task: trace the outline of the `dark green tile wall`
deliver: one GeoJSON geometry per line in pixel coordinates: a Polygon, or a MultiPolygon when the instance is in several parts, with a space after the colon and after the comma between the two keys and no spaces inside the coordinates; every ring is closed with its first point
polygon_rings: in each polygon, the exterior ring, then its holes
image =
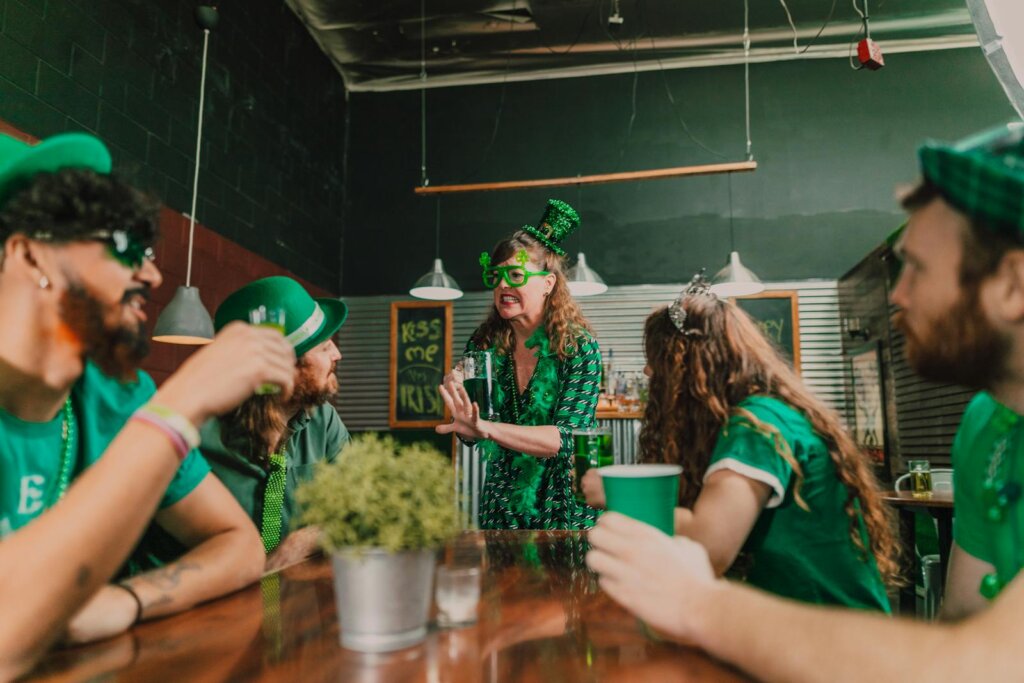
{"type": "MultiPolygon", "coordinates": [[[[754,152],[761,168],[732,178],[735,242],[745,263],[766,280],[838,278],[903,221],[893,189],[917,179],[915,148],[927,137],[951,139],[1016,116],[978,48],[886,55],[886,67],[878,72],[852,71],[844,58],[751,64],[751,120],[754,152]]],[[[639,73],[634,126],[627,137],[634,80],[632,74],[506,84],[469,87],[427,91],[428,167],[431,184],[558,177],[740,160],[744,156],[743,66],[639,73]],[[692,136],[682,129],[677,116],[683,117],[692,136]],[[678,107],[670,106],[666,89],[672,93],[678,107]],[[502,116],[491,144],[498,109],[502,116]]],[[[447,269],[465,289],[481,290],[477,255],[523,223],[536,221],[547,197],[559,197],[579,206],[583,220],[582,232],[569,240],[569,252],[586,251],[589,263],[613,285],[684,282],[701,266],[713,273],[723,265],[730,245],[728,185],[725,175],[674,179],[541,190],[450,195],[442,201],[442,254],[447,269]]],[[[402,293],[430,267],[434,249],[435,201],[412,194],[419,181],[419,92],[385,94],[353,93],[350,99],[352,140],[349,157],[351,208],[346,236],[344,291],[348,294],[402,293]],[[388,245],[386,260],[377,256],[381,244],[388,245]]]]}
{"type": "MultiPolygon", "coordinates": [[[[342,80],[284,2],[222,0],[217,3],[222,18],[210,39],[198,220],[220,234],[331,291],[339,291],[342,239],[341,199],[345,94],[342,80]]],[[[45,137],[68,129],[96,133],[111,147],[117,172],[161,197],[169,207],[187,213],[190,208],[203,34],[191,17],[196,3],[182,0],[0,0],[0,117],[34,136],[45,137]]]]}

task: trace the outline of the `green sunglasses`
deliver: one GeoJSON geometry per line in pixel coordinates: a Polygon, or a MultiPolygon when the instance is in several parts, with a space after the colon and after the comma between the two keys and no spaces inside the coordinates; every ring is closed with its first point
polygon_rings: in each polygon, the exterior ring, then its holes
{"type": "Polygon", "coordinates": [[[131,234],[123,230],[115,230],[113,231],[98,231],[88,236],[105,244],[111,256],[121,264],[133,270],[140,268],[144,261],[155,262],[155,254],[153,248],[133,239],[131,234]]]}
{"type": "MultiPolygon", "coordinates": [[[[136,270],[142,266],[145,261],[155,261],[155,254],[153,248],[145,245],[133,238],[131,234],[125,230],[99,230],[72,239],[71,241],[97,241],[103,243],[107,248],[110,255],[121,264],[129,269],[136,270]]],[[[41,231],[33,234],[33,238],[43,241],[54,241],[53,235],[47,231],[41,231]]]]}
{"type": "Polygon", "coordinates": [[[528,281],[531,276],[541,276],[550,275],[549,271],[528,271],[523,266],[515,265],[509,265],[505,266],[501,266],[485,268],[482,275],[484,285],[489,289],[494,289],[498,287],[502,279],[511,287],[516,288],[524,286],[528,281]]]}

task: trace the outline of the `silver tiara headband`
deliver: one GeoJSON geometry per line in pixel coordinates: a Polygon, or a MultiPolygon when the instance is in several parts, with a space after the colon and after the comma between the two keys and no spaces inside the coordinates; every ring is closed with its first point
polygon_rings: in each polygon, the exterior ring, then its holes
{"type": "Polygon", "coordinates": [[[687,312],[683,306],[684,299],[693,296],[700,296],[717,297],[711,290],[711,285],[704,277],[704,269],[702,269],[692,277],[692,279],[669,308],[668,313],[671,320],[677,329],[685,336],[701,335],[702,331],[694,328],[686,329],[687,312]]]}

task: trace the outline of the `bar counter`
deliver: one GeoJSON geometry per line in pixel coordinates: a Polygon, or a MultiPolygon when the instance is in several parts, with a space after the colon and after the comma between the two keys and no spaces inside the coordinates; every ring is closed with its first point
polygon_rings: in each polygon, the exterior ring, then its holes
{"type": "Polygon", "coordinates": [[[469,546],[479,549],[484,569],[478,624],[463,629],[439,630],[433,623],[424,644],[393,653],[372,655],[346,650],[340,646],[329,560],[317,557],[265,578],[262,583],[180,615],[143,624],[117,638],[87,646],[53,651],[29,678],[35,681],[317,681],[393,682],[447,681],[741,681],[749,679],[698,651],[656,641],[646,635],[640,622],[611,601],[598,587],[596,578],[582,563],[587,544],[581,532],[510,531],[465,533],[445,554],[450,559],[469,546]]]}

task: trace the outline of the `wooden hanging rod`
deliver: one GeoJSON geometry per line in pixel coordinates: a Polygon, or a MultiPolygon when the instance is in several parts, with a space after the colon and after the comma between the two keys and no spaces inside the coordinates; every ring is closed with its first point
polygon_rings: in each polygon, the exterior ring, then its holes
{"type": "Polygon", "coordinates": [[[414,189],[415,194],[422,195],[526,189],[636,181],[686,176],[755,171],[758,165],[756,161],[746,161],[729,163],[676,167],[650,170],[543,179],[453,185],[419,186],[414,189]]]}

